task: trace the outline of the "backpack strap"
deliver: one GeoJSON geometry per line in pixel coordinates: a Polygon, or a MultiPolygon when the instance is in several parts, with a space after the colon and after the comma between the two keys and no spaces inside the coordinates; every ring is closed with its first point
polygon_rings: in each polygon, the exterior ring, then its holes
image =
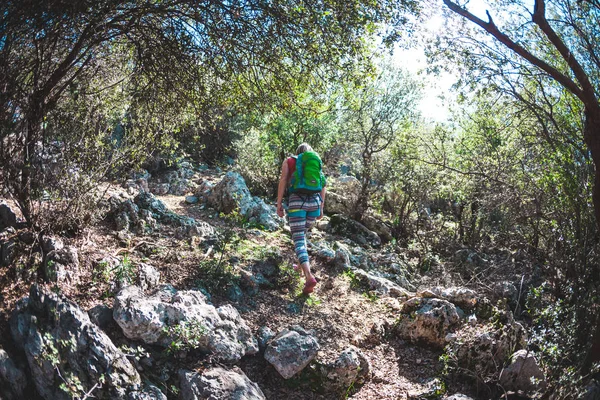
{"type": "Polygon", "coordinates": [[[297,156],[296,164],[297,176],[299,177],[303,177],[302,162],[302,157],[304,153],[302,153],[297,156]]]}

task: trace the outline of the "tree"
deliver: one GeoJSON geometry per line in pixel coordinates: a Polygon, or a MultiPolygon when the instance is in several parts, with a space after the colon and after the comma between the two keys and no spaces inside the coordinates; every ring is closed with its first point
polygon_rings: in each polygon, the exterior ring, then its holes
{"type": "MultiPolygon", "coordinates": [[[[585,144],[595,167],[593,189],[592,194],[596,224],[600,227],[600,105],[598,98],[600,87],[598,72],[600,65],[598,54],[598,22],[600,18],[600,3],[593,1],[578,1],[560,0],[549,2],[542,0],[536,0],[532,11],[527,10],[526,2],[515,0],[502,2],[502,6],[516,12],[505,18],[504,25],[499,27],[488,10],[486,22],[468,11],[466,7],[454,1],[444,0],[444,4],[453,12],[478,26],[494,39],[493,43],[480,39],[478,48],[480,53],[465,51],[465,56],[476,58],[482,54],[499,62],[495,71],[501,75],[512,75],[512,79],[505,79],[504,83],[518,82],[520,77],[535,78],[528,80],[530,84],[536,80],[542,91],[552,97],[565,99],[571,96],[580,102],[582,119],[581,138],[585,144]],[[569,95],[560,95],[561,90],[565,91],[569,95]]],[[[585,371],[595,362],[600,360],[600,320],[597,316],[591,347],[583,366],[585,371]]],[[[539,114],[541,124],[554,121],[545,114],[539,114]]],[[[533,106],[534,110],[550,110],[533,106]]],[[[573,107],[573,112],[578,112],[577,107],[573,107]]],[[[513,93],[524,93],[518,90],[513,93]]]]}
{"type": "MultiPolygon", "coordinates": [[[[26,219],[33,223],[31,201],[36,195],[36,182],[43,170],[36,146],[49,143],[44,131],[44,118],[81,82],[96,79],[117,56],[125,73],[103,81],[104,89],[127,81],[133,103],[144,104],[153,119],[169,109],[156,107],[158,101],[164,104],[188,104],[191,99],[210,95],[211,89],[204,78],[208,75],[219,81],[236,80],[253,85],[259,98],[261,92],[285,88],[288,81],[299,79],[308,71],[314,70],[326,75],[343,64],[355,62],[361,55],[364,43],[360,37],[373,33],[379,23],[399,25],[404,21],[403,11],[416,11],[416,1],[404,0],[398,9],[395,2],[360,1],[351,3],[337,0],[266,2],[254,0],[203,2],[186,0],[148,1],[135,0],[123,1],[112,0],[67,2],[59,0],[6,0],[0,6],[0,150],[3,163],[2,181],[16,197],[26,219]],[[275,80],[263,80],[266,73],[275,80]]],[[[89,93],[79,91],[78,96],[84,103],[89,93]]],[[[129,112],[130,119],[136,121],[136,112],[129,112]]]]}
{"type": "Polygon", "coordinates": [[[390,147],[403,131],[409,129],[416,119],[418,114],[415,108],[419,95],[419,86],[406,72],[386,64],[374,81],[347,94],[346,104],[342,112],[342,126],[349,142],[354,144],[359,161],[358,172],[360,179],[360,191],[355,209],[354,218],[360,220],[367,210],[370,198],[376,187],[382,187],[385,182],[380,181],[378,185],[374,185],[375,171],[379,170],[385,171],[390,169],[382,166],[377,169],[376,162],[376,157],[390,147]]]}

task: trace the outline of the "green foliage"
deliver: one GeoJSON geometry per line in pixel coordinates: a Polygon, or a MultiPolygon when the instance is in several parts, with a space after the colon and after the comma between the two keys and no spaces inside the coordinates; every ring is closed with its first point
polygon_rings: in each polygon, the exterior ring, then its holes
{"type": "Polygon", "coordinates": [[[246,132],[236,144],[236,151],[238,155],[238,167],[252,192],[267,195],[276,194],[282,163],[287,157],[294,154],[298,145],[306,141],[320,154],[331,147],[339,135],[335,112],[333,112],[331,103],[335,101],[335,97],[313,96],[305,92],[293,93],[297,98],[295,103],[285,108],[255,116],[249,115],[246,124],[246,132]]]}
{"type": "Polygon", "coordinates": [[[168,354],[175,354],[181,352],[186,352],[197,348],[206,344],[206,340],[207,328],[198,321],[189,321],[187,322],[181,322],[177,325],[165,327],[163,333],[168,337],[172,339],[166,350],[168,354]]]}
{"type": "Polygon", "coordinates": [[[129,285],[134,283],[136,276],[136,268],[130,260],[128,255],[124,255],[121,261],[114,267],[113,272],[114,270],[115,279],[119,282],[129,285]]]}
{"type": "Polygon", "coordinates": [[[201,281],[201,285],[210,292],[219,291],[224,292],[226,287],[231,283],[239,280],[239,276],[235,272],[231,264],[227,261],[227,257],[231,248],[235,248],[240,241],[239,237],[232,229],[227,229],[221,233],[217,242],[214,246],[215,250],[215,255],[201,261],[198,267],[197,278],[201,281]]]}
{"type": "MultiPolygon", "coordinates": [[[[365,37],[373,35],[378,24],[405,24],[408,20],[404,14],[418,12],[417,2],[410,0],[399,2],[357,2],[340,7],[337,1],[319,0],[309,5],[292,1],[270,4],[215,2],[208,5],[170,0],[150,3],[134,0],[122,2],[104,1],[96,7],[32,0],[25,7],[19,1],[10,0],[1,3],[0,50],[0,84],[3,88],[0,98],[0,161],[0,183],[15,196],[28,223],[56,229],[77,230],[94,218],[92,205],[99,180],[140,164],[152,152],[171,154],[176,145],[174,136],[183,141],[181,149],[194,152],[215,142],[202,140],[211,137],[221,142],[222,134],[229,135],[232,131],[228,116],[241,109],[264,109],[278,105],[284,109],[297,99],[288,92],[302,91],[316,82],[327,82],[324,78],[347,79],[368,62],[365,37]],[[55,222],[38,208],[61,218],[55,222]],[[52,201],[39,201],[46,192],[52,201]],[[197,128],[187,135],[187,128],[195,124],[197,128]]],[[[226,139],[215,153],[215,158],[229,146],[226,139]]],[[[399,37],[395,27],[387,38],[399,37]]]]}

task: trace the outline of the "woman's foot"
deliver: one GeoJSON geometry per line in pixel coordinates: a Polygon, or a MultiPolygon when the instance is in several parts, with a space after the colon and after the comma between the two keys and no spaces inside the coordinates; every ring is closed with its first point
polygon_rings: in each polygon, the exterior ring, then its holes
{"type": "Polygon", "coordinates": [[[317,281],[314,277],[312,278],[307,280],[304,286],[302,293],[306,295],[307,295],[313,292],[315,285],[316,287],[317,281]]]}

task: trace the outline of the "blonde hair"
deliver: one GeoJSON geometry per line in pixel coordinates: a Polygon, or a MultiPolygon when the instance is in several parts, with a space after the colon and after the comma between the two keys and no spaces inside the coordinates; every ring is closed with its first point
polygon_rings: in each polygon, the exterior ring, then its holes
{"type": "Polygon", "coordinates": [[[313,151],[312,147],[307,143],[303,143],[298,146],[296,151],[296,155],[298,155],[304,152],[311,151],[313,151]]]}

